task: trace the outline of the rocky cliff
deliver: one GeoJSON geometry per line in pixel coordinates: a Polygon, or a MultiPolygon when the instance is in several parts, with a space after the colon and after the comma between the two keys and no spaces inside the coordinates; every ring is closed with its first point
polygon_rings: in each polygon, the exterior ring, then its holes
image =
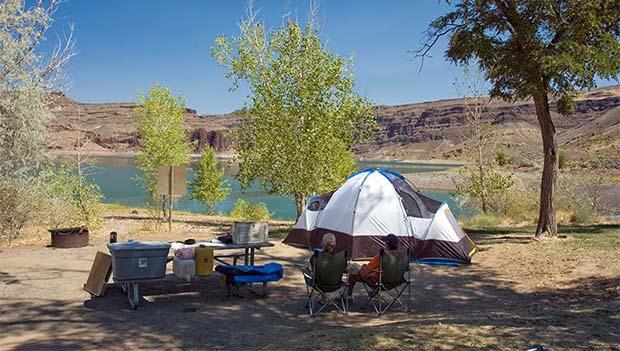
{"type": "MultiPolygon", "coordinates": [[[[421,159],[462,157],[462,143],[468,139],[466,124],[466,105],[472,102],[467,99],[453,99],[393,106],[375,106],[375,113],[379,122],[379,129],[375,139],[370,142],[356,146],[355,151],[361,157],[383,159],[421,159]]],[[[69,151],[76,149],[74,130],[78,129],[88,134],[91,140],[89,150],[97,152],[134,152],[138,150],[140,141],[131,122],[136,105],[132,103],[79,103],[59,93],[55,102],[57,108],[56,117],[50,127],[51,138],[50,147],[56,150],[69,151]]],[[[578,95],[576,109],[571,116],[558,115],[555,100],[551,102],[552,115],[558,132],[558,141],[561,149],[578,152],[580,146],[597,130],[602,130],[617,140],[620,135],[620,86],[609,86],[578,95]]],[[[533,101],[519,101],[512,103],[494,100],[489,104],[486,115],[499,130],[504,147],[513,153],[525,157],[539,153],[541,142],[533,101]]],[[[196,142],[196,152],[206,145],[214,147],[219,154],[232,153],[230,137],[227,132],[235,128],[240,122],[240,118],[234,113],[223,115],[198,115],[195,110],[186,109],[186,127],[192,140],[196,142]]]]}
{"type": "MultiPolygon", "coordinates": [[[[88,151],[95,152],[138,152],[140,142],[136,129],[132,123],[132,119],[137,105],[133,103],[82,103],[74,101],[63,94],[56,94],[54,101],[56,117],[51,124],[49,129],[51,136],[50,148],[61,151],[71,151],[76,149],[77,140],[75,130],[80,130],[89,137],[88,151]]],[[[235,115],[222,115],[204,116],[198,115],[196,111],[188,108],[186,112],[185,126],[192,141],[196,142],[195,152],[199,152],[206,144],[214,147],[218,153],[226,153],[230,151],[232,146],[230,137],[225,133],[239,123],[235,115]]]]}

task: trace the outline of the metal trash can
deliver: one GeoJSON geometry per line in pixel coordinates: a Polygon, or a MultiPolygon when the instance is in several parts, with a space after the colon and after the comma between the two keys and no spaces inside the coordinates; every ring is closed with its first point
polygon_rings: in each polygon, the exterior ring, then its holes
{"type": "Polygon", "coordinates": [[[258,243],[262,243],[268,241],[268,223],[262,221],[257,222],[234,222],[233,224],[232,235],[233,243],[238,244],[258,243]]]}
{"type": "Polygon", "coordinates": [[[170,243],[158,242],[152,242],[137,242],[111,243],[107,244],[112,256],[113,272],[115,281],[130,281],[154,279],[161,279],[165,277],[166,271],[167,256],[170,248],[170,243]]]}

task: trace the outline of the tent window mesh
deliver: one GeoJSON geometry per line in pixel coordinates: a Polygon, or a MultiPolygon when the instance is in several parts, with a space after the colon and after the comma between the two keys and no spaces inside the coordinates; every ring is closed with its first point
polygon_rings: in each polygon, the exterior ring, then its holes
{"type": "Polygon", "coordinates": [[[441,202],[425,196],[421,194],[418,194],[419,198],[423,201],[422,202],[428,211],[432,213],[436,213],[436,212],[441,205],[441,202]]]}
{"type": "Polygon", "coordinates": [[[411,194],[404,192],[399,192],[401,197],[403,201],[403,205],[407,216],[414,217],[419,217],[417,218],[423,217],[420,209],[415,200],[412,196],[411,194]]]}
{"type": "Polygon", "coordinates": [[[334,192],[328,192],[330,193],[323,194],[320,196],[321,202],[320,210],[322,210],[325,208],[327,204],[330,200],[334,192]]]}
{"type": "Polygon", "coordinates": [[[316,211],[323,210],[326,206],[334,192],[330,192],[319,196],[315,196],[308,201],[308,204],[306,208],[311,211],[316,211]]]}

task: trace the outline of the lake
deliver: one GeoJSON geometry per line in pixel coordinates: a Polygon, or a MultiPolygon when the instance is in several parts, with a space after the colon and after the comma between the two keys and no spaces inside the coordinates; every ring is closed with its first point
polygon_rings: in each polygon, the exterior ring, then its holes
{"type": "MultiPolygon", "coordinates": [[[[92,158],[93,166],[89,171],[88,177],[95,181],[100,187],[103,194],[105,203],[118,204],[134,207],[144,207],[147,200],[147,196],[137,179],[140,173],[135,164],[135,158],[130,156],[113,156],[109,157],[98,157],[92,158]]],[[[235,202],[240,198],[253,202],[262,202],[267,206],[274,219],[295,220],[296,216],[294,198],[267,194],[258,184],[253,184],[250,188],[242,190],[238,181],[234,176],[237,170],[236,165],[226,160],[220,160],[219,165],[225,170],[225,177],[231,190],[228,198],[215,204],[215,211],[224,214],[229,214],[235,202]]],[[[403,174],[438,171],[459,166],[448,164],[432,164],[401,162],[390,162],[360,161],[358,165],[360,169],[370,167],[389,168],[403,174]]],[[[201,202],[190,199],[188,193],[184,196],[175,199],[174,208],[178,210],[200,213],[204,213],[204,208],[201,202]]],[[[441,201],[447,201],[457,216],[462,213],[457,204],[446,190],[421,190],[427,195],[441,201]]],[[[195,162],[192,162],[188,174],[189,179],[194,177],[195,162]]]]}

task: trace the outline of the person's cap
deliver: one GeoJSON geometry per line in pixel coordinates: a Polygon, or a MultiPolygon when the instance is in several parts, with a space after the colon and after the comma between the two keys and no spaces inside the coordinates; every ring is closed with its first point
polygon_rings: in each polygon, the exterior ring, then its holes
{"type": "Polygon", "coordinates": [[[388,234],[385,238],[385,242],[391,247],[395,247],[394,248],[398,247],[398,238],[396,235],[392,234],[388,234]]]}
{"type": "Polygon", "coordinates": [[[336,244],[336,239],[334,234],[331,233],[327,233],[323,235],[322,240],[322,244],[325,245],[331,245],[335,246],[336,244]]]}

